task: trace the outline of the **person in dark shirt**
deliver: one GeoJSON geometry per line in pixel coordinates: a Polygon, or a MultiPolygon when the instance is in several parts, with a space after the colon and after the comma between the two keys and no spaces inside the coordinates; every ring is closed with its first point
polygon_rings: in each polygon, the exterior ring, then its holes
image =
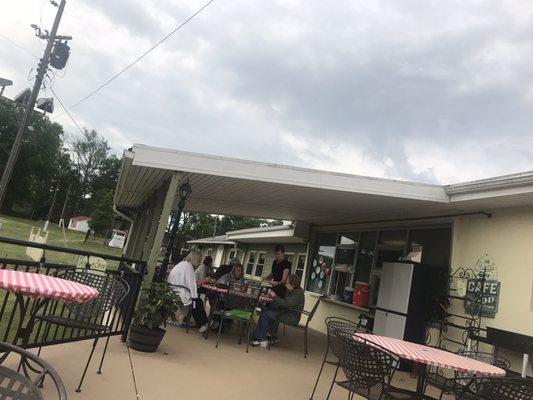
{"type": "Polygon", "coordinates": [[[285,285],[287,282],[290,273],[291,267],[291,263],[286,259],[285,250],[284,246],[277,244],[274,249],[275,255],[275,259],[272,265],[271,274],[267,276],[267,280],[270,280],[271,286],[272,284],[272,289],[278,297],[283,298],[285,297],[287,289],[285,285]]]}

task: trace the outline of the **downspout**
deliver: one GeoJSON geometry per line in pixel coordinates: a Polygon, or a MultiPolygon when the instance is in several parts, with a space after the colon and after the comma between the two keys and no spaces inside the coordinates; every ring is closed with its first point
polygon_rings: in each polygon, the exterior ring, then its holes
{"type": "Polygon", "coordinates": [[[123,254],[124,256],[124,250],[128,248],[128,244],[130,239],[130,234],[133,228],[133,219],[128,216],[122,212],[118,210],[118,209],[114,203],[113,205],[113,210],[117,215],[130,222],[130,229],[129,229],[125,244],[124,243],[122,255],[123,254]]]}

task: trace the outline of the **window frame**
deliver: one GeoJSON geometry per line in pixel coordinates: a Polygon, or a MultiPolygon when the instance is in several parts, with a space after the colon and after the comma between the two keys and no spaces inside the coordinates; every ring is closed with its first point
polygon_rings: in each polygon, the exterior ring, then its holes
{"type": "Polygon", "coordinates": [[[253,276],[254,270],[255,272],[255,267],[257,260],[257,251],[249,251],[247,254],[247,260],[245,266],[244,265],[245,270],[245,274],[248,275],[253,276]],[[250,263],[250,258],[253,254],[254,258],[252,262],[252,269],[250,273],[248,273],[248,267],[250,263]]]}
{"type": "Polygon", "coordinates": [[[264,270],[265,264],[266,266],[267,252],[263,252],[259,251],[257,253],[257,257],[254,268],[253,269],[253,274],[249,274],[252,276],[256,278],[262,278],[264,270]],[[257,267],[260,265],[259,262],[262,254],[263,256],[263,263],[261,266],[261,275],[257,275],[257,267]]]}

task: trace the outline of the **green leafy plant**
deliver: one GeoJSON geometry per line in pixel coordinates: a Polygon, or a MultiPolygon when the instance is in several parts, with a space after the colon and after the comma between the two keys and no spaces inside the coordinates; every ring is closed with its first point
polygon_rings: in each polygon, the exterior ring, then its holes
{"type": "Polygon", "coordinates": [[[177,293],[173,291],[168,283],[152,283],[150,287],[142,290],[139,302],[133,318],[133,324],[139,326],[145,326],[151,329],[155,329],[161,326],[166,326],[166,320],[176,320],[175,313],[183,304],[177,293]]]}

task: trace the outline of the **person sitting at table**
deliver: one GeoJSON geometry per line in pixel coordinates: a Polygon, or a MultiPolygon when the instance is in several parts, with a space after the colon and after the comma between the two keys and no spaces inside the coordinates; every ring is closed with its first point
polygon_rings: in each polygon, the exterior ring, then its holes
{"type": "Polygon", "coordinates": [[[281,298],[271,288],[268,293],[274,300],[270,303],[270,307],[262,309],[258,323],[253,334],[252,345],[255,346],[267,347],[268,343],[267,338],[275,333],[278,324],[281,322],[287,325],[296,325],[299,323],[304,306],[305,299],[304,292],[300,285],[302,281],[298,275],[293,274],[289,275],[285,284],[286,290],[286,294],[285,298],[281,298]]]}
{"type": "Polygon", "coordinates": [[[238,263],[233,266],[232,270],[219,278],[216,282],[216,284],[225,285],[229,285],[233,283],[244,283],[244,268],[242,264],[238,263]]]}
{"type": "MultiPolygon", "coordinates": [[[[224,275],[217,280],[215,284],[218,285],[230,286],[231,284],[238,283],[244,283],[244,268],[242,264],[238,263],[233,266],[232,271],[224,275]]],[[[213,323],[210,330],[217,330],[219,326],[220,320],[219,316],[215,315],[213,319],[213,323]]],[[[217,301],[216,304],[216,308],[219,310],[223,309],[224,305],[223,301],[217,301]]],[[[210,301],[211,306],[214,306],[213,298],[211,298],[210,301]]],[[[232,323],[229,320],[225,323],[232,323]]]]}
{"type": "Polygon", "coordinates": [[[206,256],[203,261],[201,265],[195,270],[195,277],[197,285],[200,291],[200,288],[201,284],[205,282],[208,277],[213,273],[212,264],[212,257],[210,256],[206,256]]]}
{"type": "Polygon", "coordinates": [[[202,258],[201,254],[195,251],[191,251],[187,257],[173,268],[170,273],[167,280],[172,285],[180,285],[175,290],[179,295],[184,306],[182,310],[182,315],[186,315],[192,306],[191,312],[200,333],[203,334],[207,331],[208,323],[208,318],[205,311],[203,301],[198,298],[197,289],[197,284],[194,271],[194,268],[200,265],[202,258]]]}
{"type": "Polygon", "coordinates": [[[287,259],[285,254],[285,250],[284,246],[277,244],[274,249],[275,255],[275,259],[272,264],[271,273],[265,278],[269,280],[272,286],[272,290],[276,293],[276,296],[281,298],[285,297],[286,291],[285,285],[289,276],[291,268],[291,263],[287,259]]]}
{"type": "Polygon", "coordinates": [[[210,277],[215,281],[219,280],[220,278],[233,270],[233,268],[236,264],[240,264],[240,263],[239,259],[235,258],[230,258],[232,259],[229,259],[227,264],[222,265],[218,267],[210,277]]]}

